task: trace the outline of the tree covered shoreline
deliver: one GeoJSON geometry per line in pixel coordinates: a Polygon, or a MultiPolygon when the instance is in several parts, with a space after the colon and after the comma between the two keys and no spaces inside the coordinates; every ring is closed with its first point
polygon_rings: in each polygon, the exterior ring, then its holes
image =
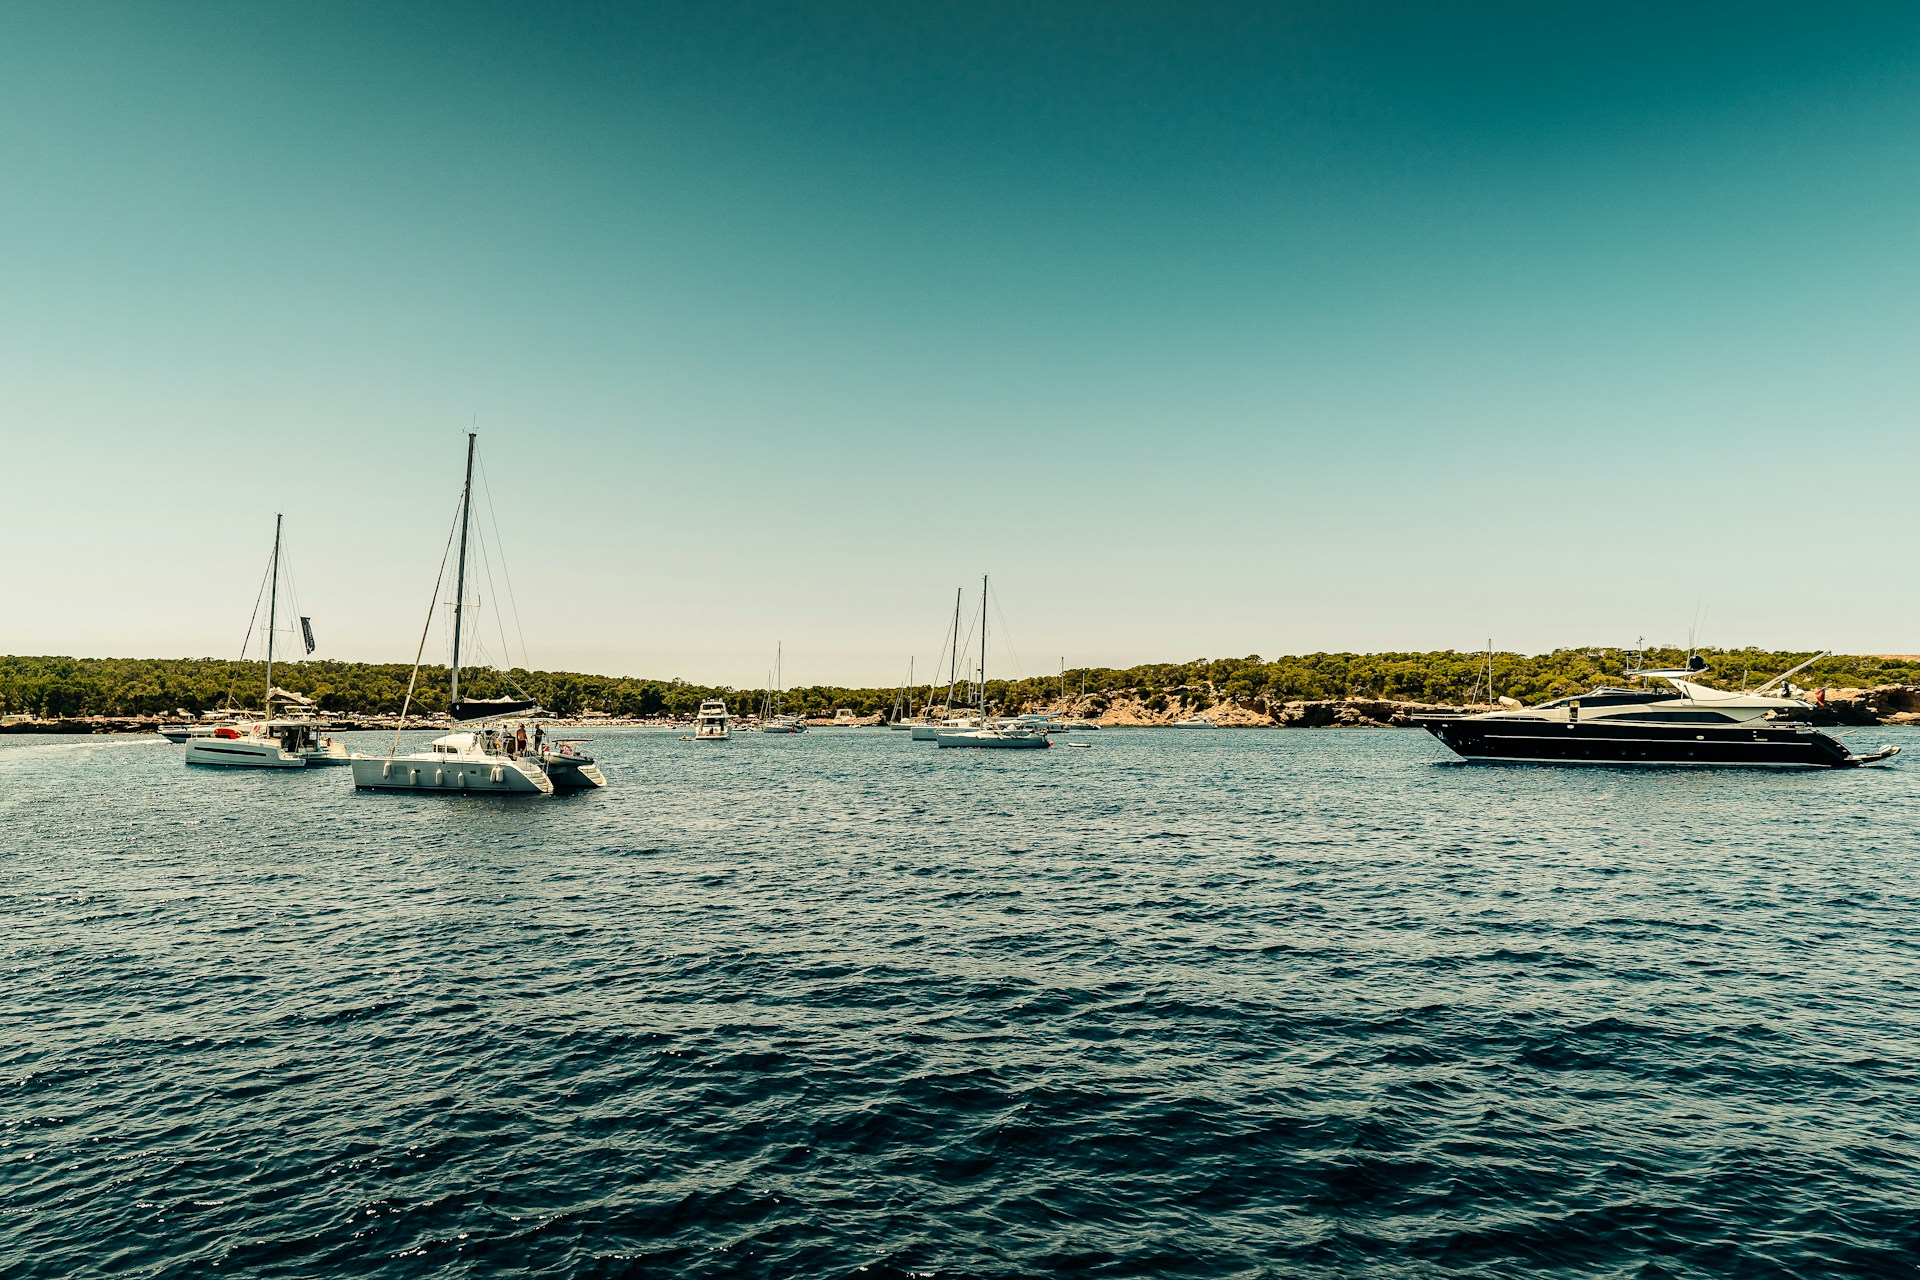
{"type": "MultiPolygon", "coordinates": [[[[988,702],[1001,712],[1060,706],[1096,716],[1117,698],[1137,699],[1156,711],[1171,704],[1200,709],[1230,703],[1261,710],[1290,701],[1355,698],[1459,705],[1477,692],[1484,701],[1487,654],[1432,650],[1402,653],[1317,653],[1266,660],[1256,656],[1110,668],[1069,669],[1066,675],[988,681],[988,702]]],[[[195,713],[227,705],[258,706],[265,676],[262,663],[219,659],[93,658],[0,655],[0,713],[53,717],[195,713]]],[[[736,716],[757,710],[763,692],[665,679],[538,671],[462,668],[462,691],[477,697],[529,695],[560,716],[593,710],[627,718],[691,714],[704,698],[722,697],[736,716]]],[[[1617,648],[1570,648],[1537,655],[1493,653],[1493,693],[1531,702],[1625,682],[1630,654],[1617,648]]],[[[312,697],[322,710],[341,713],[394,714],[406,697],[410,665],[311,661],[275,664],[276,684],[312,697]]],[[[1794,678],[1800,686],[1856,687],[1920,683],[1920,661],[1834,654],[1794,678]]],[[[1779,674],[1812,654],[1746,648],[1701,651],[1712,667],[1707,682],[1734,689],[1779,674]]],[[[818,685],[787,690],[782,701],[789,712],[816,714],[847,708],[862,716],[886,712],[895,704],[896,690],[818,685]]],[[[423,666],[415,693],[414,709],[425,714],[445,710],[447,672],[423,666]]],[[[1687,655],[1679,649],[1651,649],[1640,655],[1643,665],[1679,665],[1687,655]]]]}

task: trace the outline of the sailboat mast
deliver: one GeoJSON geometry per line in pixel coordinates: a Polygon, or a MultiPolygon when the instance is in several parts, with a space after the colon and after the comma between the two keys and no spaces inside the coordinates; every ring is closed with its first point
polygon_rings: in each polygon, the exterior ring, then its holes
{"type": "Polygon", "coordinates": [[[981,725],[985,728],[986,706],[985,668],[987,641],[987,604],[988,578],[983,574],[980,658],[979,663],[979,702],[981,725]]]}
{"type": "Polygon", "coordinates": [[[956,588],[956,602],[951,641],[948,647],[950,655],[950,674],[946,705],[947,714],[951,714],[953,693],[957,680],[957,655],[963,588],[956,588]]]}
{"type": "Polygon", "coordinates": [[[471,488],[476,433],[469,432],[462,500],[460,533],[453,621],[451,691],[449,709],[451,715],[459,702],[460,662],[464,598],[464,577],[467,559],[471,488]]]}
{"type": "Polygon", "coordinates": [[[266,693],[263,703],[263,716],[270,720],[273,682],[274,636],[277,619],[277,584],[281,545],[282,513],[276,513],[276,529],[273,553],[269,602],[269,622],[267,630],[266,669],[266,693]]]}

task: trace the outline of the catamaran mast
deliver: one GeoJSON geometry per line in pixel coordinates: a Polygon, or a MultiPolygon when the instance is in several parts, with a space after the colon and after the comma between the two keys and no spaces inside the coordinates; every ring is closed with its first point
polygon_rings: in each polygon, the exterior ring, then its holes
{"type": "Polygon", "coordinates": [[[276,529],[273,553],[269,602],[269,624],[267,630],[266,669],[266,694],[263,703],[263,716],[269,721],[272,717],[271,708],[273,684],[274,634],[276,623],[277,583],[281,544],[281,532],[283,513],[276,513],[276,529]]]}
{"type": "Polygon", "coordinates": [[[469,432],[462,500],[460,534],[453,621],[451,694],[449,706],[450,714],[455,714],[459,699],[461,642],[464,601],[464,576],[467,560],[467,555],[471,486],[476,433],[469,432]]]}

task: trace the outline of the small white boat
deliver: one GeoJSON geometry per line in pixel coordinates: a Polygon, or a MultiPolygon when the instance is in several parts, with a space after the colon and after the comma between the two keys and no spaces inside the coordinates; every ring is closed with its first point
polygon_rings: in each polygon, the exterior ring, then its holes
{"type": "Polygon", "coordinates": [[[1202,715],[1172,722],[1171,727],[1192,728],[1206,728],[1210,729],[1218,727],[1214,721],[1207,716],[1202,715]]]}
{"type": "Polygon", "coordinates": [[[952,733],[981,727],[979,719],[971,717],[950,717],[937,721],[916,722],[911,725],[911,741],[936,741],[941,732],[952,733]]]}
{"type": "Polygon", "coordinates": [[[727,741],[730,737],[730,718],[724,699],[707,699],[702,702],[697,715],[694,737],[695,741],[727,741]]]}
{"type": "Polygon", "coordinates": [[[995,727],[959,730],[941,730],[935,739],[939,747],[1000,748],[1044,748],[1052,746],[1046,730],[1036,726],[995,727]]]}
{"type": "Polygon", "coordinates": [[[308,763],[306,757],[286,749],[280,740],[262,724],[241,728],[222,726],[207,736],[189,739],[184,761],[188,765],[199,765],[262,768],[305,768],[308,763]]]}

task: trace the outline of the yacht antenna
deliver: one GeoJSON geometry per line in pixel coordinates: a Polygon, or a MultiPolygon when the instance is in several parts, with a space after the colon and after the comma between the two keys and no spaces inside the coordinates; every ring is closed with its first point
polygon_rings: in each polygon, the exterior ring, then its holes
{"type": "Polygon", "coordinates": [[[460,681],[460,658],[464,597],[464,579],[467,557],[471,489],[476,432],[469,431],[465,475],[461,507],[461,515],[453,622],[451,692],[448,712],[457,715],[460,681]]]}
{"type": "Polygon", "coordinates": [[[272,718],[271,708],[273,689],[274,630],[276,621],[277,587],[281,542],[282,513],[276,513],[276,528],[271,576],[272,580],[269,598],[269,622],[267,630],[266,669],[266,693],[263,705],[263,718],[270,722],[272,718]]]}

